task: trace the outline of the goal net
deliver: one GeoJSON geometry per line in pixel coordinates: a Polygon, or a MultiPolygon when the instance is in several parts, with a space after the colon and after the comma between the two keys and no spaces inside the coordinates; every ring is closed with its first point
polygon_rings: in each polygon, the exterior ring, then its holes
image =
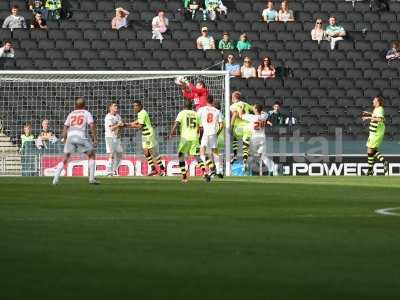
{"type": "MultiPolygon", "coordinates": [[[[101,176],[107,173],[107,159],[104,134],[104,120],[110,101],[117,101],[119,108],[119,112],[124,122],[133,121],[137,117],[131,105],[134,100],[140,100],[154,123],[158,141],[158,150],[167,168],[168,175],[176,175],[180,173],[177,158],[178,137],[168,140],[167,137],[178,113],[183,107],[185,102],[180,87],[174,82],[177,76],[184,76],[192,82],[202,79],[206,84],[210,93],[221,106],[226,118],[225,143],[229,145],[229,75],[222,71],[172,72],[63,72],[8,71],[0,73],[0,175],[49,176],[53,174],[55,166],[63,156],[63,145],[60,139],[64,122],[69,112],[73,111],[75,98],[82,97],[86,99],[88,109],[93,115],[96,121],[99,144],[97,148],[96,175],[101,176]]],[[[124,129],[122,136],[124,155],[118,173],[123,176],[140,176],[148,174],[148,167],[143,155],[140,130],[124,129]]],[[[83,155],[74,155],[67,168],[67,176],[78,176],[87,174],[87,162],[83,155]]],[[[224,147],[225,175],[230,175],[230,148],[224,147]]],[[[187,161],[192,176],[199,172],[194,161],[187,161]]]]}

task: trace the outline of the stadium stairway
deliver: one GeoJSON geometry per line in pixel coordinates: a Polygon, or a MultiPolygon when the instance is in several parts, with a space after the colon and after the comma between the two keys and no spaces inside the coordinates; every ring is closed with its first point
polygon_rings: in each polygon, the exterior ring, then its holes
{"type": "Polygon", "coordinates": [[[0,132],[0,175],[21,175],[22,166],[21,165],[21,157],[19,153],[18,148],[11,140],[10,137],[6,136],[4,133],[0,132]]]}

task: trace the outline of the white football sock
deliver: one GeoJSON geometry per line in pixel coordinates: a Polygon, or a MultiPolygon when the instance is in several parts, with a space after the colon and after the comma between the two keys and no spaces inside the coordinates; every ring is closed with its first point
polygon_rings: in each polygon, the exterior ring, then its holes
{"type": "Polygon", "coordinates": [[[223,173],[222,170],[222,166],[220,160],[220,156],[217,154],[213,154],[213,158],[216,169],[217,174],[221,174],[223,173]]]}
{"type": "Polygon", "coordinates": [[[112,172],[114,172],[118,171],[118,167],[119,168],[122,157],[122,153],[116,153],[114,157],[114,160],[112,168],[112,172]]]}
{"type": "Polygon", "coordinates": [[[274,164],[273,160],[269,157],[262,157],[262,159],[264,163],[268,170],[268,172],[273,172],[275,164],[274,164]]]}
{"type": "Polygon", "coordinates": [[[113,159],[111,158],[108,159],[108,164],[107,169],[108,173],[112,173],[113,171],[113,159]]]}
{"type": "Polygon", "coordinates": [[[90,158],[88,163],[89,171],[89,180],[90,182],[94,181],[95,177],[95,171],[96,167],[95,160],[91,159],[90,158]]]}
{"type": "Polygon", "coordinates": [[[64,168],[64,164],[63,162],[59,162],[56,168],[55,174],[54,176],[53,183],[58,183],[59,179],[64,168]]]}

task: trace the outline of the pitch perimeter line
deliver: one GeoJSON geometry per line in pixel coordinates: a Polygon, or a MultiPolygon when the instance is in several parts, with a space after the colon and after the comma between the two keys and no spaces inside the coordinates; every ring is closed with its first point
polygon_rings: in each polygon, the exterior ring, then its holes
{"type": "Polygon", "coordinates": [[[400,210],[400,207],[395,207],[397,208],[386,208],[375,210],[375,213],[383,215],[396,216],[400,216],[400,212],[396,213],[398,212],[393,212],[393,210],[400,210]]]}

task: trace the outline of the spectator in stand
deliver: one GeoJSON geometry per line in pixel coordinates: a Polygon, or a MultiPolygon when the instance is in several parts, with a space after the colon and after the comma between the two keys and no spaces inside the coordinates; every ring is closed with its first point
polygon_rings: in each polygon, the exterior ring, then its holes
{"type": "Polygon", "coordinates": [[[262,64],[258,67],[257,72],[259,78],[270,79],[274,79],[276,76],[276,70],[274,66],[273,66],[270,58],[269,57],[265,57],[263,60],[262,64]]]}
{"type": "Polygon", "coordinates": [[[127,18],[129,14],[129,12],[121,7],[119,7],[115,9],[116,14],[115,16],[112,20],[112,29],[117,30],[121,29],[122,28],[126,28],[128,27],[128,23],[127,18]]]}
{"type": "Polygon", "coordinates": [[[206,0],[204,1],[205,5],[205,8],[203,16],[204,18],[204,22],[207,18],[207,15],[212,21],[216,20],[217,14],[218,12],[221,16],[223,13],[226,17],[227,13],[227,8],[222,2],[222,0],[206,0]]]}
{"type": "Polygon", "coordinates": [[[272,124],[272,126],[279,126],[283,125],[285,120],[283,115],[280,110],[281,108],[281,104],[283,104],[279,101],[276,101],[273,106],[271,111],[268,112],[267,116],[267,120],[271,122],[272,124]]]}
{"type": "Polygon", "coordinates": [[[23,28],[27,28],[26,22],[24,17],[18,14],[19,12],[19,6],[17,5],[13,5],[11,11],[11,15],[8,16],[4,21],[2,25],[3,30],[4,29],[8,29],[7,28],[11,30],[16,29],[23,28]]]}
{"type": "Polygon", "coordinates": [[[12,43],[11,41],[5,41],[4,44],[4,46],[0,48],[0,58],[14,58],[15,56],[15,54],[12,43]]]}
{"type": "Polygon", "coordinates": [[[26,123],[23,129],[23,132],[20,137],[21,139],[21,150],[24,149],[26,143],[34,142],[34,136],[32,133],[32,126],[30,123],[26,123]]]}
{"type": "Polygon", "coordinates": [[[318,45],[322,40],[326,40],[326,34],[324,29],[323,28],[323,24],[322,19],[317,19],[315,25],[314,29],[312,29],[311,34],[312,40],[317,41],[318,41],[318,45]]]}
{"type": "Polygon", "coordinates": [[[283,22],[294,21],[294,15],[293,11],[289,9],[288,3],[287,1],[283,1],[281,4],[281,9],[279,10],[278,19],[279,21],[283,22]]]}
{"type": "Polygon", "coordinates": [[[234,45],[232,41],[230,39],[229,34],[228,32],[224,32],[223,35],[223,39],[220,40],[218,45],[218,49],[221,50],[232,50],[234,49],[234,45]]]}
{"type": "Polygon", "coordinates": [[[256,77],[257,75],[256,70],[252,63],[252,60],[248,57],[246,56],[244,59],[244,63],[241,68],[240,70],[241,74],[241,77],[244,78],[248,79],[249,78],[256,77]]]}
{"type": "Polygon", "coordinates": [[[242,33],[244,34],[241,34],[240,38],[236,45],[237,50],[241,51],[246,50],[250,50],[252,45],[251,44],[247,37],[246,33],[242,33]]]}
{"type": "Polygon", "coordinates": [[[34,16],[34,20],[32,21],[31,28],[34,29],[48,29],[46,21],[43,19],[41,13],[36,13],[34,16]]]}
{"type": "Polygon", "coordinates": [[[46,0],[45,8],[47,9],[48,13],[48,20],[52,20],[56,21],[60,20],[61,16],[62,4],[62,0],[46,0]]]}
{"type": "Polygon", "coordinates": [[[331,16],[329,20],[329,25],[326,27],[325,32],[328,39],[331,43],[331,50],[334,50],[337,42],[342,40],[346,36],[346,32],[344,28],[336,23],[336,17],[332,16],[331,16]]]}
{"type": "Polygon", "coordinates": [[[400,59],[400,42],[393,42],[392,44],[392,48],[387,52],[386,56],[386,60],[389,62],[400,59]]]}
{"type": "Polygon", "coordinates": [[[37,148],[41,149],[42,148],[47,148],[47,146],[46,142],[55,143],[59,140],[57,138],[55,135],[50,129],[49,125],[49,121],[48,119],[44,119],[42,122],[42,130],[38,137],[36,141],[36,144],[37,148]]]}
{"type": "Polygon", "coordinates": [[[38,13],[42,14],[43,19],[46,20],[47,20],[48,14],[48,12],[45,6],[45,1],[41,0],[30,0],[29,3],[29,8],[32,12],[34,16],[37,12],[38,13]]]}
{"type": "Polygon", "coordinates": [[[203,19],[206,19],[206,12],[204,8],[199,0],[184,0],[184,6],[186,10],[191,16],[192,20],[193,19],[195,18],[197,13],[203,13],[203,19]]]}
{"type": "Polygon", "coordinates": [[[234,55],[230,54],[229,54],[227,58],[227,62],[225,65],[225,71],[228,71],[231,77],[241,77],[241,68],[239,64],[235,62],[235,58],[234,55]]]}
{"type": "Polygon", "coordinates": [[[263,10],[262,15],[264,21],[268,23],[271,22],[280,20],[278,18],[278,13],[274,8],[274,6],[273,1],[268,1],[267,8],[263,10]]]}
{"type": "Polygon", "coordinates": [[[152,23],[152,39],[158,39],[161,43],[164,38],[163,34],[165,34],[168,30],[169,21],[167,17],[165,17],[165,13],[164,11],[160,11],[157,16],[153,18],[152,23]]]}
{"type": "Polygon", "coordinates": [[[208,35],[208,29],[207,27],[203,27],[201,30],[201,34],[202,34],[197,40],[197,49],[205,50],[216,49],[215,46],[215,42],[213,37],[208,35]]]}

